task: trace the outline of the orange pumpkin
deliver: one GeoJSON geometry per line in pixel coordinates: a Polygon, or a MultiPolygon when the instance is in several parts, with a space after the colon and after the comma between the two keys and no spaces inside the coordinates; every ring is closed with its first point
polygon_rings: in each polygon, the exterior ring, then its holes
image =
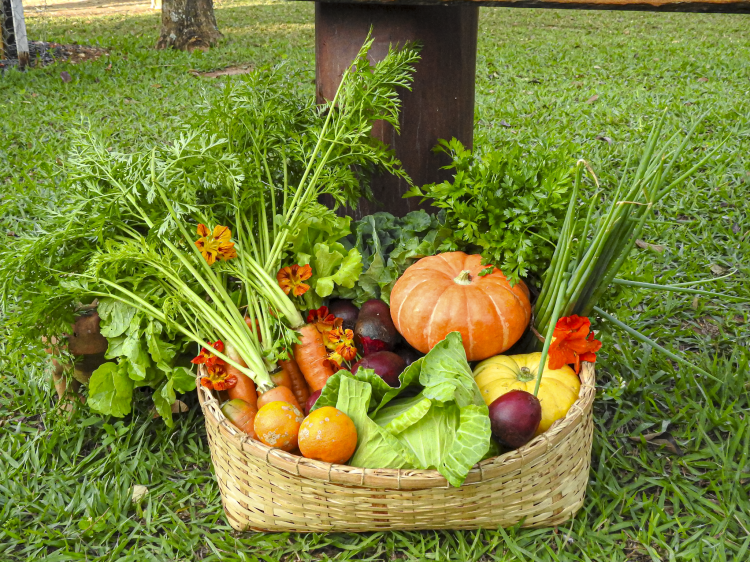
{"type": "Polygon", "coordinates": [[[481,255],[468,255],[462,252],[451,252],[423,258],[408,268],[395,284],[390,296],[391,314],[395,326],[409,344],[424,354],[453,331],[460,331],[468,360],[473,361],[485,359],[503,352],[519,340],[529,323],[531,314],[528,288],[521,280],[512,287],[501,271],[495,268],[487,275],[479,275],[487,266],[481,265],[481,255]]]}

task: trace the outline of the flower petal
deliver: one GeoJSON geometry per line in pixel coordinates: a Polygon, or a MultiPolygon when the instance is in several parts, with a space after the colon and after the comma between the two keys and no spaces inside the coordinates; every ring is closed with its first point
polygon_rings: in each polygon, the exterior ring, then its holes
{"type": "Polygon", "coordinates": [[[299,283],[294,286],[293,291],[294,296],[298,297],[304,295],[310,288],[311,287],[307,284],[303,283],[299,283]]]}
{"type": "Polygon", "coordinates": [[[308,264],[299,268],[298,272],[298,278],[303,281],[309,279],[312,275],[312,270],[311,266],[308,264]]]}
{"type": "Polygon", "coordinates": [[[213,231],[213,239],[223,242],[228,242],[231,238],[231,230],[226,226],[217,225],[213,231]]]}

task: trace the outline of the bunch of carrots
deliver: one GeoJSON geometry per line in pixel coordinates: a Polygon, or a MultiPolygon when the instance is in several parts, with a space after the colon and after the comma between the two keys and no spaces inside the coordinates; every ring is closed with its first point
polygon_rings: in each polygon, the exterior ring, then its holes
{"type": "MultiPolygon", "coordinates": [[[[350,366],[358,357],[352,330],[343,328],[343,320],[329,313],[327,306],[309,312],[306,324],[299,328],[299,340],[288,353],[288,359],[278,361],[276,371],[271,374],[271,380],[275,386],[259,394],[256,386],[251,378],[204,347],[201,352],[191,363],[203,366],[202,386],[220,392],[221,397],[227,400],[241,400],[242,418],[234,418],[235,424],[247,433],[254,437],[253,422],[256,414],[264,405],[277,401],[289,403],[303,411],[311,395],[324,387],[329,377],[340,368],[350,366]]],[[[230,359],[244,366],[244,362],[234,348],[219,341],[207,344],[213,350],[225,353],[230,359]]],[[[251,333],[256,327],[246,315],[245,322],[251,333]]],[[[296,296],[302,296],[309,287],[303,287],[296,296]]]]}

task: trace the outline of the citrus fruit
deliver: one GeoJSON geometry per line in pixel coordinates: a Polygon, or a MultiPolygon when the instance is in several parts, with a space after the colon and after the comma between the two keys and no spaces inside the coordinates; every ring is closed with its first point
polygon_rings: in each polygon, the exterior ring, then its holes
{"type": "Polygon", "coordinates": [[[347,415],[333,407],[322,407],[312,412],[303,421],[299,431],[299,448],[304,457],[330,463],[343,464],[352,457],[357,445],[357,433],[355,425],[347,415]]]}
{"type": "Polygon", "coordinates": [[[258,440],[269,446],[289,452],[297,448],[300,425],[303,420],[303,416],[300,410],[289,402],[275,401],[267,404],[260,408],[255,418],[254,427],[258,440]]]}

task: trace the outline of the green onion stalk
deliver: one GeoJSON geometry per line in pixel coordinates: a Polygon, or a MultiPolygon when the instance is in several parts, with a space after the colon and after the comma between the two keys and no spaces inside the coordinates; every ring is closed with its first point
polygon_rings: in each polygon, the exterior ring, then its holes
{"type": "Polygon", "coordinates": [[[663,116],[652,129],[636,170],[628,184],[624,173],[607,210],[594,220],[595,208],[599,201],[599,189],[589,200],[586,212],[582,217],[576,212],[582,176],[586,168],[593,175],[584,160],[577,163],[575,186],[558,242],[549,267],[543,277],[543,285],[535,307],[535,328],[539,334],[548,334],[556,321],[555,306],[561,298],[561,315],[589,316],[608,287],[614,283],[624,284],[615,278],[628,257],[656,205],[668,194],[683,183],[714,156],[721,144],[676,179],[669,181],[672,170],[700,121],[689,132],[677,147],[673,146],[676,134],[659,147],[664,120],[663,116]]]}

